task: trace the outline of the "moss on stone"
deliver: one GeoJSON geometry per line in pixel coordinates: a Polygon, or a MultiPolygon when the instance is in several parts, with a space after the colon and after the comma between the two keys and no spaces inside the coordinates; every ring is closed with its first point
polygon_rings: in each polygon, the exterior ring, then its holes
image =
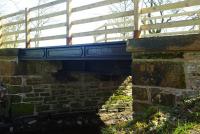
{"type": "Polygon", "coordinates": [[[8,56],[6,57],[11,56],[18,56],[18,53],[19,49],[8,48],[6,49],[0,49],[0,56],[8,56]]]}
{"type": "Polygon", "coordinates": [[[23,101],[26,102],[30,102],[28,103],[33,102],[40,102],[44,100],[44,98],[42,97],[26,97],[28,98],[24,98],[23,101]]]}
{"type": "MultiPolygon", "coordinates": [[[[107,95],[109,98],[102,107],[105,110],[110,112],[114,111],[117,112],[122,112],[128,109],[132,109],[132,100],[133,102],[132,97],[132,78],[130,75],[129,77],[125,77],[127,78],[125,79],[121,83],[119,87],[116,88],[114,92],[111,92],[107,95]]],[[[100,92],[104,97],[105,95],[105,90],[104,92],[100,92]]]]}
{"type": "Polygon", "coordinates": [[[184,53],[180,52],[175,52],[177,53],[137,53],[132,55],[132,58],[135,59],[170,59],[179,58],[183,58],[184,53]]]}
{"type": "Polygon", "coordinates": [[[6,88],[9,94],[15,94],[20,93],[20,91],[22,87],[20,86],[6,86],[6,88]]]}
{"type": "Polygon", "coordinates": [[[186,88],[185,77],[184,67],[184,63],[175,62],[169,61],[147,61],[143,62],[137,61],[133,61],[132,66],[132,71],[135,78],[134,80],[133,78],[133,84],[137,85],[150,86],[168,87],[184,89],[186,88]]]}
{"type": "Polygon", "coordinates": [[[22,97],[18,95],[12,95],[11,97],[12,103],[20,103],[22,101],[22,97]]]}
{"type": "Polygon", "coordinates": [[[34,105],[32,104],[12,104],[12,112],[13,116],[19,116],[28,115],[32,115],[34,111],[34,105]]]}

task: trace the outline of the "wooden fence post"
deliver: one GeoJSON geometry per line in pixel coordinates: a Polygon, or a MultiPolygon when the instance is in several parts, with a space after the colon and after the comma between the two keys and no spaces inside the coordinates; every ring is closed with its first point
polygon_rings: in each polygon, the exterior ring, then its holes
{"type": "Polygon", "coordinates": [[[106,39],[108,39],[107,30],[107,23],[105,26],[105,40],[104,38],[105,42],[109,41],[106,39]]]}
{"type": "MultiPolygon", "coordinates": [[[[200,19],[200,13],[197,13],[198,19],[200,19]]],[[[198,28],[200,34],[200,25],[198,25],[198,28]]]]}
{"type": "Polygon", "coordinates": [[[66,41],[67,45],[71,45],[72,43],[71,26],[72,28],[71,21],[71,15],[72,11],[71,13],[72,7],[72,0],[66,0],[67,4],[66,2],[67,5],[66,6],[67,10],[66,8],[67,12],[66,17],[66,24],[67,32],[66,30],[67,36],[67,37],[66,41]]]}
{"type": "Polygon", "coordinates": [[[2,20],[0,18],[0,47],[2,47],[3,43],[2,35],[3,33],[2,20]]]}
{"type": "Polygon", "coordinates": [[[97,43],[97,36],[92,37],[94,38],[94,43],[97,43]]]}
{"type": "Polygon", "coordinates": [[[29,11],[26,7],[25,9],[25,36],[26,44],[26,48],[29,48],[30,46],[30,35],[29,22],[30,21],[29,16],[29,11]]]}
{"type": "MultiPolygon", "coordinates": [[[[147,23],[147,19],[146,21],[147,17],[145,15],[144,17],[144,21],[143,19],[144,22],[143,22],[145,26],[147,23]]],[[[147,30],[144,30],[143,33],[144,34],[143,37],[147,34],[147,30]]]]}
{"type": "Polygon", "coordinates": [[[140,26],[140,0],[133,0],[134,4],[134,37],[135,39],[140,38],[141,33],[140,26]]]}

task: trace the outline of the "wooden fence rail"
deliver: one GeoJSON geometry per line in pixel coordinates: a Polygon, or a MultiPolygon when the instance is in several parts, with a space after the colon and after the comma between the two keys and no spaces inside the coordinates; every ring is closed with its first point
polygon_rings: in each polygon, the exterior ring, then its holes
{"type": "Polygon", "coordinates": [[[0,17],[1,25],[0,29],[1,33],[0,40],[0,47],[7,44],[25,43],[27,48],[30,47],[30,43],[36,41],[41,41],[61,39],[66,39],[66,44],[71,44],[72,38],[77,38],[82,37],[93,36],[96,43],[97,42],[105,42],[115,40],[124,40],[128,38],[152,37],[153,36],[168,36],[180,34],[190,34],[199,33],[200,21],[200,8],[197,7],[200,6],[200,0],[186,0],[147,7],[142,7],[141,0],[133,0],[133,9],[127,11],[123,11],[101,15],[97,15],[93,17],[85,18],[74,20],[71,19],[72,14],[98,8],[120,3],[121,3],[127,0],[103,0],[98,2],[85,5],[77,7],[72,7],[72,0],[55,0],[57,1],[50,2],[14,13],[6,15],[0,17]],[[103,22],[120,18],[124,17],[130,17],[129,22],[119,22],[118,24],[110,23],[102,24],[102,26],[92,30],[77,32],[72,30],[73,26],[89,24],[90,23],[103,22]],[[31,27],[29,23],[64,15],[65,15],[67,19],[63,22],[60,22],[46,25],[41,27],[31,27]],[[47,30],[58,28],[63,28],[67,29],[65,34],[58,34],[42,37],[31,37],[31,32],[47,30]],[[51,8],[60,4],[66,4],[66,9],[48,13],[40,16],[32,16],[31,14],[36,11],[42,10],[47,8],[51,8]],[[179,31],[175,30],[168,30],[157,32],[152,33],[151,30],[160,29],[164,29],[177,28],[179,27],[193,27],[193,30],[191,31],[183,29],[179,31]],[[182,12],[178,12],[174,13],[168,11],[175,10],[180,10],[180,8],[190,8],[182,12]],[[121,25],[124,23],[130,23],[130,25],[125,25],[120,27],[114,25],[121,25]],[[170,17],[170,21],[159,22],[161,19],[169,19],[170,17]],[[9,28],[14,26],[13,30],[4,30],[9,28]],[[188,18],[186,19],[176,19],[179,17],[188,18]],[[159,14],[162,12],[167,12],[167,14],[159,14]],[[19,35],[23,35],[23,38],[19,38],[19,35]],[[97,39],[97,38],[103,35],[103,38],[97,39]],[[11,36],[15,36],[15,39],[11,38],[11,36]],[[14,17],[20,19],[11,19],[14,17]],[[108,36],[109,34],[113,34],[113,36],[108,36]],[[10,19],[12,21],[5,21],[10,19]],[[124,35],[120,37],[119,34],[124,35]],[[128,36],[124,36],[128,33],[128,36]]]}

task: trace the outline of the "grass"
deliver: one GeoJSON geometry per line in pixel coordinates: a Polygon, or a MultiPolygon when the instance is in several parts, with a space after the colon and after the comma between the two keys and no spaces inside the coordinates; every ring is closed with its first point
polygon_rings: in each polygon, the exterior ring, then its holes
{"type": "Polygon", "coordinates": [[[146,109],[143,114],[137,115],[133,118],[135,119],[126,122],[122,122],[118,124],[108,126],[102,129],[102,134],[196,134],[200,133],[200,97],[195,97],[197,98],[189,98],[183,101],[183,105],[176,107],[153,106],[152,106],[146,109]]]}
{"type": "Polygon", "coordinates": [[[191,129],[194,129],[197,124],[193,123],[187,123],[179,125],[176,129],[175,128],[174,134],[188,134],[191,129]]]}

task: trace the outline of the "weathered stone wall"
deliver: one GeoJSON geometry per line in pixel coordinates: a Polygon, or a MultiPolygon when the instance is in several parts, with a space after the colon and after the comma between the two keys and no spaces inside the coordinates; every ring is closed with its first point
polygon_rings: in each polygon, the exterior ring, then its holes
{"type": "MultiPolygon", "coordinates": [[[[34,114],[41,112],[49,111],[62,112],[91,112],[93,111],[97,113],[98,111],[105,112],[118,112],[123,111],[132,107],[132,105],[130,102],[117,104],[113,106],[109,106],[106,102],[117,92],[120,90],[131,92],[132,87],[130,87],[132,84],[131,77],[126,75],[105,75],[94,73],[69,72],[63,68],[63,61],[51,61],[47,62],[43,61],[30,61],[18,62],[16,58],[6,59],[0,57],[0,80],[8,90],[9,97],[11,98],[13,116],[27,115],[34,114]]],[[[131,96],[130,92],[129,96],[131,96]]]]}
{"type": "Polygon", "coordinates": [[[137,56],[133,56],[132,71],[133,69],[133,93],[134,103],[133,108],[140,111],[144,108],[149,105],[159,105],[174,106],[179,105],[182,100],[186,97],[193,95],[199,95],[200,91],[200,87],[199,66],[200,61],[196,57],[192,57],[192,59],[186,59],[187,55],[185,57],[183,53],[183,58],[179,57],[171,58],[167,59],[162,57],[152,58],[136,59],[137,56]]]}
{"type": "Polygon", "coordinates": [[[137,112],[141,112],[150,105],[176,106],[181,104],[182,100],[186,97],[196,96],[200,94],[200,53],[197,51],[189,51],[191,50],[196,50],[190,46],[197,44],[199,40],[199,36],[195,35],[194,36],[181,36],[154,38],[141,39],[130,41],[128,45],[128,49],[133,53],[132,59],[133,93],[133,109],[137,112]],[[187,40],[190,37],[190,41],[192,37],[196,40],[191,41],[191,42],[187,40]],[[173,48],[173,51],[170,50],[173,48]]]}

